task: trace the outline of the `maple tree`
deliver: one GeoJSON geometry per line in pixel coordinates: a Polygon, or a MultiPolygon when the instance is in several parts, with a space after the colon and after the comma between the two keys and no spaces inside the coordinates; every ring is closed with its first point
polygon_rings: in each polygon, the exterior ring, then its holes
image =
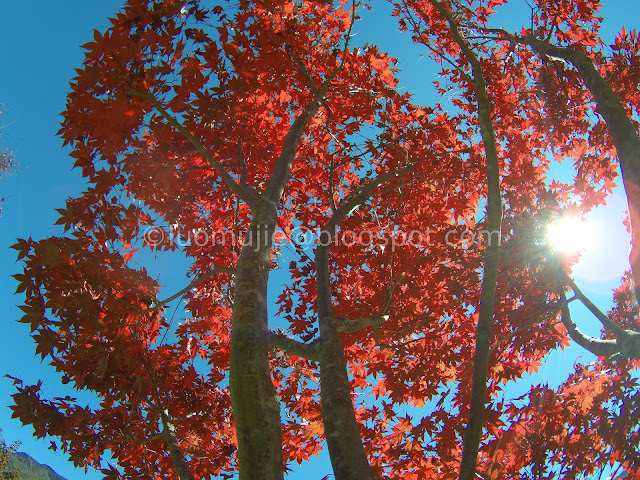
{"type": "MultiPolygon", "coordinates": [[[[506,136],[505,149],[522,143],[500,131],[502,122],[508,130],[524,116],[536,140],[523,131],[515,134],[526,140],[526,153],[545,150],[540,138],[560,149],[560,156],[576,157],[575,147],[585,150],[578,152],[578,174],[588,171],[592,182],[605,184],[597,192],[579,176],[574,189],[585,198],[584,206],[602,201],[602,192],[611,192],[615,169],[613,161],[603,162],[600,156],[608,154],[615,159],[607,142],[613,142],[629,203],[632,234],[631,271],[636,272],[636,218],[637,158],[640,138],[629,114],[638,104],[628,101],[629,113],[608,82],[604,71],[598,72],[596,61],[603,61],[602,43],[597,34],[600,18],[595,15],[600,2],[538,2],[532,10],[532,27],[518,35],[487,27],[487,15],[504,1],[489,2],[475,10],[456,4],[454,9],[436,0],[425,2],[403,2],[397,12],[403,14],[403,27],[412,29],[415,41],[425,44],[443,61],[454,67],[448,71],[463,89],[472,86],[477,100],[478,121],[487,158],[488,180],[490,186],[492,158],[498,162],[494,148],[496,130],[499,143],[506,136]],[[565,98],[552,101],[548,66],[559,58],[566,60],[578,73],[563,83],[565,98]],[[488,79],[494,79],[482,62],[485,57],[494,65],[503,62],[511,67],[508,71],[513,83],[509,85],[502,79],[495,79],[498,101],[491,103],[486,96],[488,79]],[[439,38],[433,21],[436,11],[448,26],[448,36],[439,38]],[[589,110],[601,114],[612,140],[604,138],[603,123],[589,121],[589,110]],[[537,103],[530,95],[532,86],[539,88],[535,93],[543,102],[537,103]],[[536,125],[539,116],[534,110],[545,112],[544,123],[536,125]],[[486,40],[496,40],[498,48],[486,48],[486,40]],[[540,59],[532,58],[531,51],[517,49],[526,44],[540,59]],[[572,110],[570,117],[566,112],[574,108],[581,110],[581,115],[572,110]],[[584,52],[591,46],[593,59],[584,52]],[[593,96],[593,100],[585,96],[585,90],[593,96]],[[585,151],[593,152],[592,156],[585,155],[585,151]]],[[[638,333],[632,329],[624,329],[601,312],[586,298],[557,261],[549,258],[547,264],[555,267],[556,283],[562,322],[568,333],[577,343],[598,355],[638,358],[638,333]],[[580,300],[616,338],[608,340],[589,339],[571,322],[563,285],[569,286],[580,300]]],[[[475,478],[478,449],[482,432],[493,316],[492,307],[483,317],[482,300],[478,321],[471,405],[461,461],[460,478],[475,478]]],[[[608,68],[620,62],[620,45],[626,42],[625,61],[636,55],[632,43],[618,39],[608,68]]],[[[486,281],[491,273],[488,268],[493,265],[488,247],[484,269],[486,281]]],[[[492,196],[489,189],[487,216],[489,225],[492,196]]],[[[498,212],[500,193],[499,186],[493,197],[498,212]]],[[[497,212],[494,225],[500,224],[497,212]]],[[[627,85],[633,92],[637,85],[627,85]]],[[[461,103],[468,112],[473,110],[461,103]]],[[[565,70],[562,75],[572,76],[565,70]]]]}
{"type": "Polygon", "coordinates": [[[630,472],[639,471],[637,395],[633,373],[640,355],[636,293],[637,195],[638,34],[622,31],[609,56],[604,55],[595,0],[537,2],[530,29],[515,33],[489,27],[491,11],[506,1],[407,0],[393,4],[401,27],[442,65],[440,95],[454,95],[453,108],[420,105],[396,89],[395,60],[371,45],[352,45],[357,3],[254,1],[224,7],[195,0],[130,0],[105,33],[96,32],[70,92],[60,134],[90,186],[59,210],[63,235],[40,240],[22,239],[15,246],[25,270],[15,276],[26,297],[23,322],[30,324],[38,353],[60,372],[63,383],[95,394],[96,404],[84,406],[70,396],[48,400],[36,386],[15,379],[14,414],[41,436],[49,435],[79,465],[101,467],[107,478],[232,478],[280,479],[290,463],[307,461],[326,441],[336,479],[395,478],[576,478],[612,462],[630,472]],[[584,295],[569,273],[574,258],[560,257],[543,240],[545,225],[562,210],[584,212],[605,201],[615,184],[618,161],[629,202],[632,237],[631,271],[614,295],[615,308],[605,315],[584,295]],[[539,385],[517,400],[498,399],[504,385],[534,371],[549,352],[566,346],[570,339],[600,357],[596,363],[581,366],[557,389],[539,385]],[[167,298],[160,297],[160,281],[138,263],[177,249],[190,261],[193,281],[167,298]],[[588,338],[574,323],[568,304],[581,301],[603,325],[603,339],[588,338]],[[546,181],[553,155],[576,164],[575,182],[546,181]],[[280,270],[286,270],[273,314],[267,295],[268,282],[280,270]],[[184,319],[176,328],[169,305],[184,300],[184,319]],[[408,406],[422,407],[418,422],[408,413],[408,406]],[[107,455],[118,463],[104,469],[107,455]]]}

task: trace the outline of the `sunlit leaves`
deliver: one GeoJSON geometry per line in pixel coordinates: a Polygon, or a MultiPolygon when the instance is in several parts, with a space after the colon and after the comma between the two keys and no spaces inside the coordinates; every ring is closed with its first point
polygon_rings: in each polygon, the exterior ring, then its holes
{"type": "MultiPolygon", "coordinates": [[[[581,367],[560,387],[537,386],[518,400],[503,398],[504,386],[538,370],[548,352],[569,345],[565,329],[559,325],[556,277],[543,237],[546,222],[562,207],[585,211],[605,201],[619,179],[612,142],[579,75],[565,63],[537,55],[484,29],[504,0],[447,2],[479,60],[487,86],[505,202],[503,232],[485,232],[486,164],[469,64],[445,21],[428,1],[397,2],[400,24],[442,67],[436,90],[443,98],[433,105],[419,105],[398,87],[397,61],[371,45],[357,46],[350,35],[351,3],[271,1],[244,2],[238,9],[195,1],[132,1],[112,19],[112,27],[85,44],[86,58],[73,81],[59,135],[72,147],[71,160],[88,182],[87,190],[58,209],[61,237],[20,240],[13,246],[24,270],[14,276],[25,299],[21,321],[30,326],[38,354],[60,372],[63,383],[95,394],[97,406],[83,407],[71,398],[47,400],[37,386],[17,385],[14,414],[42,435],[60,436],[62,449],[78,463],[98,465],[107,451],[120,465],[104,469],[106,477],[163,478],[174,474],[160,426],[160,412],[169,411],[195,476],[230,475],[236,469],[234,428],[227,389],[236,266],[254,211],[229,184],[229,178],[249,197],[266,192],[292,124],[313,100],[321,107],[305,127],[280,198],[271,205],[278,218],[269,274],[274,276],[272,327],[304,343],[317,340],[317,282],[313,254],[332,215],[376,177],[395,172],[338,226],[330,256],[333,311],[342,326],[373,315],[385,316],[384,323],[342,333],[356,413],[372,466],[379,475],[406,478],[452,478],[457,474],[460,446],[468,411],[483,254],[488,241],[502,241],[490,358],[485,437],[481,449],[481,468],[487,478],[525,478],[546,475],[565,459],[576,471],[589,472],[610,458],[628,467],[637,455],[637,397],[627,370],[604,362],[581,367]],[[165,305],[159,297],[160,283],[143,265],[161,263],[166,251],[185,254],[193,277],[217,272],[165,305]],[[576,180],[551,178],[550,165],[558,159],[575,167],[576,180]]],[[[638,34],[622,31],[605,59],[598,35],[598,1],[537,2],[530,33],[584,50],[613,82],[629,113],[638,112],[638,34]]],[[[304,462],[321,450],[323,442],[317,363],[271,349],[272,377],[283,406],[283,447],[286,462],[304,462]]],[[[610,316],[622,326],[637,329],[638,312],[629,278],[625,278],[610,316]]]]}

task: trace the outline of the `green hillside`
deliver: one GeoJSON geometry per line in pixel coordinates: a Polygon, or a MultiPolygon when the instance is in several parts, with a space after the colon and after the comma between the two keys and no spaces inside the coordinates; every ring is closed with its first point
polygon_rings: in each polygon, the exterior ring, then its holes
{"type": "Polygon", "coordinates": [[[8,466],[10,471],[18,470],[19,469],[21,473],[21,480],[66,480],[65,478],[59,475],[47,465],[43,465],[34,460],[31,456],[21,452],[13,453],[8,462],[8,466]]]}

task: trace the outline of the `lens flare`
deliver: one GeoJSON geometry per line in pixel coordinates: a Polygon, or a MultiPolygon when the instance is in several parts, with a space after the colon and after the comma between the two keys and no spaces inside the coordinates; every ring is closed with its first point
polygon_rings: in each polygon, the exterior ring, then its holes
{"type": "Polygon", "coordinates": [[[577,217],[562,217],[548,226],[547,234],[547,238],[552,247],[557,251],[565,254],[584,253],[594,246],[596,233],[593,225],[577,217]]]}

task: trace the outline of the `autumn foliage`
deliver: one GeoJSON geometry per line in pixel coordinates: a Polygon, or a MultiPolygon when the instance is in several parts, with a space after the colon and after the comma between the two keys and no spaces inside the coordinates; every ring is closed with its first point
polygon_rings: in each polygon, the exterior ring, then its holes
{"type": "Polygon", "coordinates": [[[353,35],[361,5],[347,2],[264,0],[218,5],[198,0],[129,0],[107,31],[95,33],[72,85],[59,133],[88,184],[85,192],[58,210],[61,235],[44,239],[19,239],[14,246],[25,269],[15,276],[38,353],[55,367],[65,385],[94,395],[88,406],[71,397],[47,399],[39,387],[15,379],[14,415],[82,466],[101,468],[107,478],[240,478],[273,479],[319,452],[326,440],[335,478],[476,478],[580,478],[610,466],[635,474],[640,471],[638,396],[635,375],[640,352],[635,250],[640,229],[640,140],[638,136],[640,48],[637,32],[622,31],[609,49],[599,36],[598,0],[536,1],[529,26],[516,33],[492,27],[491,16],[506,0],[409,0],[394,3],[395,20],[442,68],[435,84],[440,100],[424,106],[398,89],[396,61],[372,45],[359,45],[353,35]],[[615,308],[606,315],[593,305],[570,276],[575,257],[562,257],[545,243],[545,226],[561,213],[583,214],[606,200],[621,179],[629,202],[632,245],[631,269],[614,294],[615,308]],[[597,355],[597,361],[576,367],[557,389],[542,383],[515,400],[504,393],[509,384],[536,370],[546,355],[573,342],[597,355]],[[602,338],[584,336],[567,305],[581,301],[603,325],[602,338]],[[152,273],[162,257],[178,254],[189,262],[189,280],[172,272],[152,273]],[[551,165],[560,160],[575,165],[575,179],[549,179],[551,165]],[[180,286],[164,296],[164,284],[180,286]]]}

